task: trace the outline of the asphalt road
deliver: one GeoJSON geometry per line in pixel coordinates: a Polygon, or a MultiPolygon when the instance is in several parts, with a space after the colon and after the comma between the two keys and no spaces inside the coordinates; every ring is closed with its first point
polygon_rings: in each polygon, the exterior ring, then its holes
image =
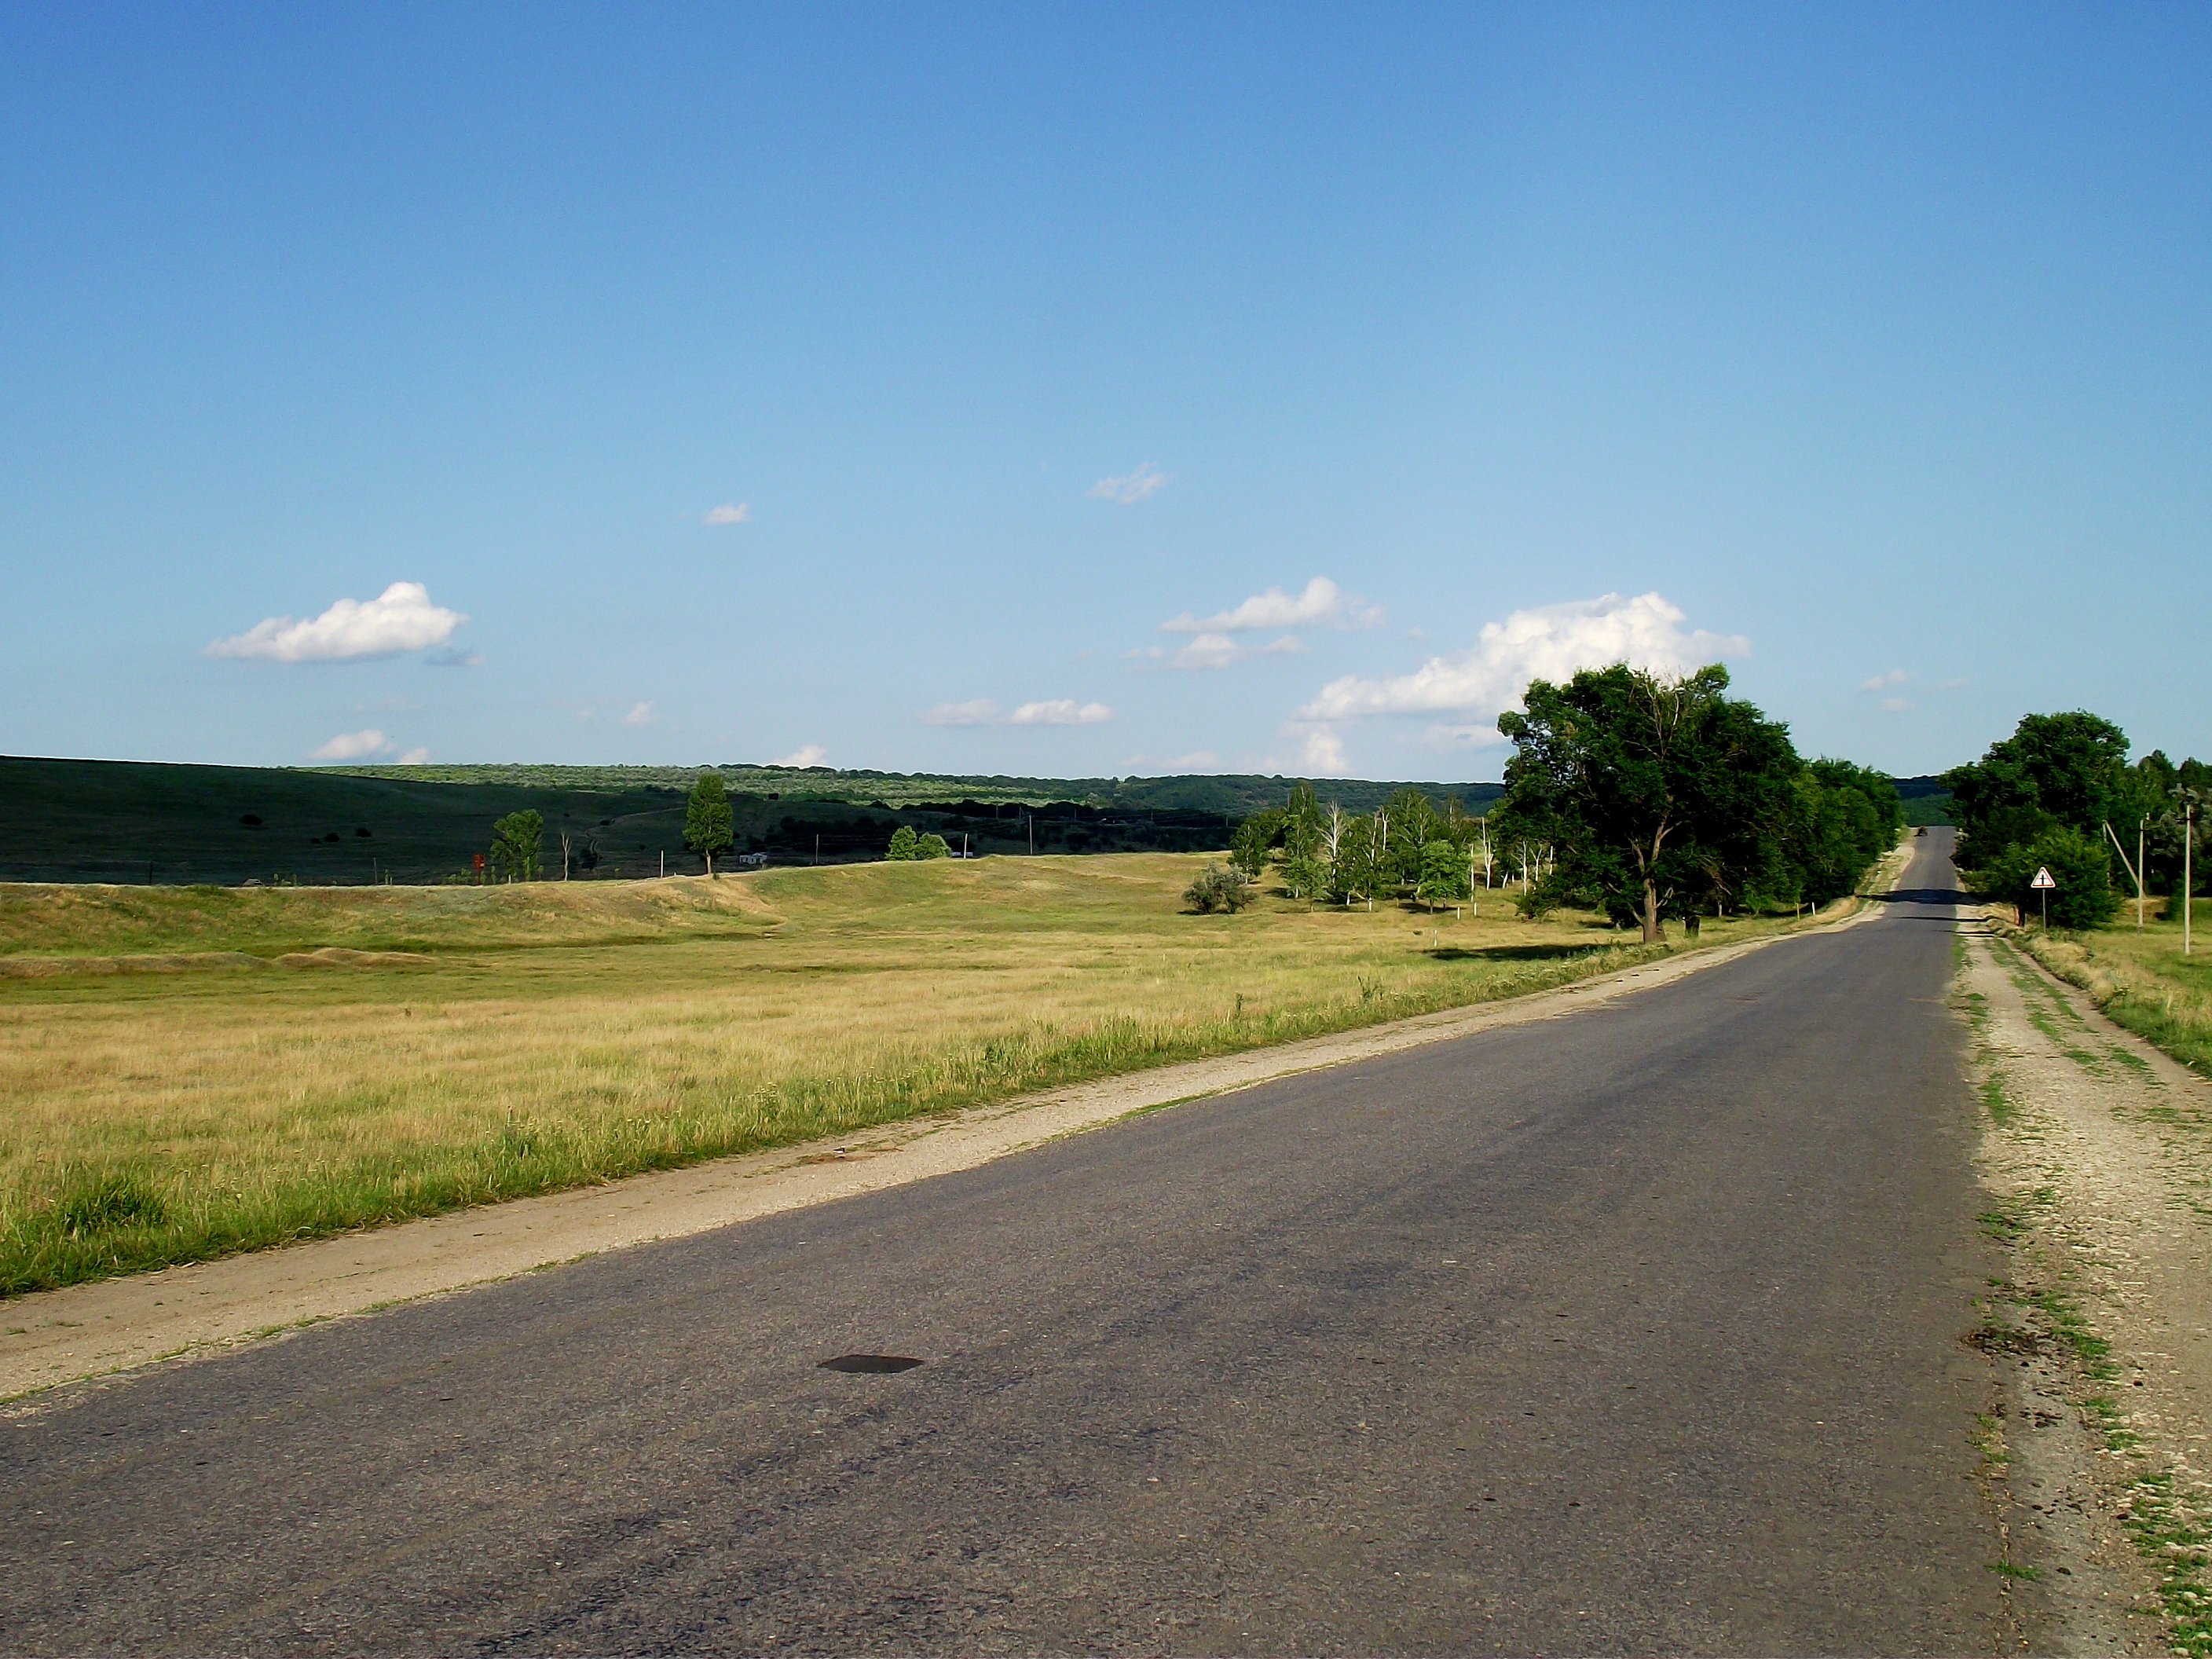
{"type": "Polygon", "coordinates": [[[1158,1113],[962,1174],[570,1267],[70,1395],[0,1428],[0,1652],[598,1653],[765,1650],[1982,1651],[2001,1641],[1996,1528],[1973,1482],[1972,1428],[1990,1373],[1962,1340],[1992,1259],[1975,1232],[1972,1108],[1950,1014],[1948,837],[1932,831],[1906,886],[1927,890],[1864,926],[1785,944],[1625,1001],[1158,1113]],[[920,1358],[900,1375],[842,1375],[817,1363],[853,1351],[920,1358]]]}

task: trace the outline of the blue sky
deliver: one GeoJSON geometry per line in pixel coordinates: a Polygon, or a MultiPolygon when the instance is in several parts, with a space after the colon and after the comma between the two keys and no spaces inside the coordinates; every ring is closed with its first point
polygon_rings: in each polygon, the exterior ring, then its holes
{"type": "Polygon", "coordinates": [[[262,763],[317,756],[684,763],[821,755],[830,764],[1070,775],[1212,769],[1494,778],[1496,712],[1524,676],[1620,655],[1666,665],[1717,656],[1801,743],[1909,774],[1970,758],[2027,709],[2090,706],[2169,750],[2212,754],[2205,645],[2212,582],[2212,12],[2199,7],[1238,9],[69,7],[0,13],[0,751],[262,763]]]}

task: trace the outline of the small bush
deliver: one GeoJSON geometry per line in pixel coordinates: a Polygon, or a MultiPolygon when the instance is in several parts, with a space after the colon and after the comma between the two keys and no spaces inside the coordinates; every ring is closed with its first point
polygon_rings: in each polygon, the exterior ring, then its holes
{"type": "Polygon", "coordinates": [[[1237,913],[1251,902],[1253,884],[1239,869],[1218,865],[1210,865],[1188,886],[1184,896],[1191,909],[1198,914],[1237,913]]]}

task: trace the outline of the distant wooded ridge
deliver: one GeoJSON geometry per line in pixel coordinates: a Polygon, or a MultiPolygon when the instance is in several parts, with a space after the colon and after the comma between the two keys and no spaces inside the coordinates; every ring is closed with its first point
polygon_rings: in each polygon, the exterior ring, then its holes
{"type": "MultiPolygon", "coordinates": [[[[960,801],[1043,808],[1054,805],[1206,813],[1240,818],[1283,804],[1297,778],[1281,775],[1194,775],[1087,778],[1045,778],[984,775],[943,775],[728,763],[691,766],[573,766],[517,763],[404,766],[353,766],[301,769],[321,774],[423,782],[604,790],[657,786],[687,789],[702,770],[720,772],[732,793],[897,808],[960,801]]],[[[1469,811],[1479,811],[1502,793],[1498,783],[1396,782],[1337,779],[1313,781],[1324,800],[1334,799],[1348,812],[1369,813],[1401,787],[1419,789],[1439,804],[1455,796],[1469,811]]]]}
{"type": "MultiPolygon", "coordinates": [[[[1225,849],[1239,820],[1286,800],[1293,779],[1251,774],[1062,780],[763,767],[586,767],[512,765],[342,768],[242,768],[149,763],[0,757],[0,880],[234,884],[248,880],[350,884],[389,879],[408,884],[463,878],[502,815],[531,809],[545,818],[544,867],[558,877],[564,833],[574,878],[632,878],[700,868],[684,844],[684,795],[701,770],[720,770],[730,786],[738,853],[766,853],[773,864],[879,858],[901,823],[982,854],[1225,849]]],[[[1496,783],[1416,784],[1342,779],[1314,781],[1322,799],[1364,814],[1408,786],[1480,814],[1500,794],[1496,783]]],[[[1945,797],[1936,778],[1899,780],[1910,822],[1941,822],[1945,797]]]]}

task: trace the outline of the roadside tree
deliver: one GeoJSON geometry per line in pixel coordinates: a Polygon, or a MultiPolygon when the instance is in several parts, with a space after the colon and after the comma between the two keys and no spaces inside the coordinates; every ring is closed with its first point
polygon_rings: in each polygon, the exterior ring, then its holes
{"type": "Polygon", "coordinates": [[[920,839],[909,826],[901,824],[894,830],[886,854],[888,860],[895,861],[911,861],[920,858],[920,839]]]}
{"type": "Polygon", "coordinates": [[[714,862],[715,855],[730,848],[733,840],[734,816],[720,774],[710,771],[702,773],[694,784],[687,806],[684,831],[685,844],[702,855],[709,877],[714,876],[714,862]]]}
{"type": "Polygon", "coordinates": [[[1748,702],[1728,697],[1728,672],[1716,664],[1677,679],[1617,665],[1577,673],[1565,685],[1532,681],[1522,710],[1501,714],[1498,729],[1516,745],[1507,764],[1500,833],[1553,847],[1555,861],[1537,885],[1553,903],[1572,898],[1601,908],[1617,921],[1638,920],[1646,943],[1663,939],[1662,919],[1694,895],[1701,908],[1714,894],[1741,892],[1778,859],[1785,792],[1800,766],[1785,730],[1748,702]]]}

